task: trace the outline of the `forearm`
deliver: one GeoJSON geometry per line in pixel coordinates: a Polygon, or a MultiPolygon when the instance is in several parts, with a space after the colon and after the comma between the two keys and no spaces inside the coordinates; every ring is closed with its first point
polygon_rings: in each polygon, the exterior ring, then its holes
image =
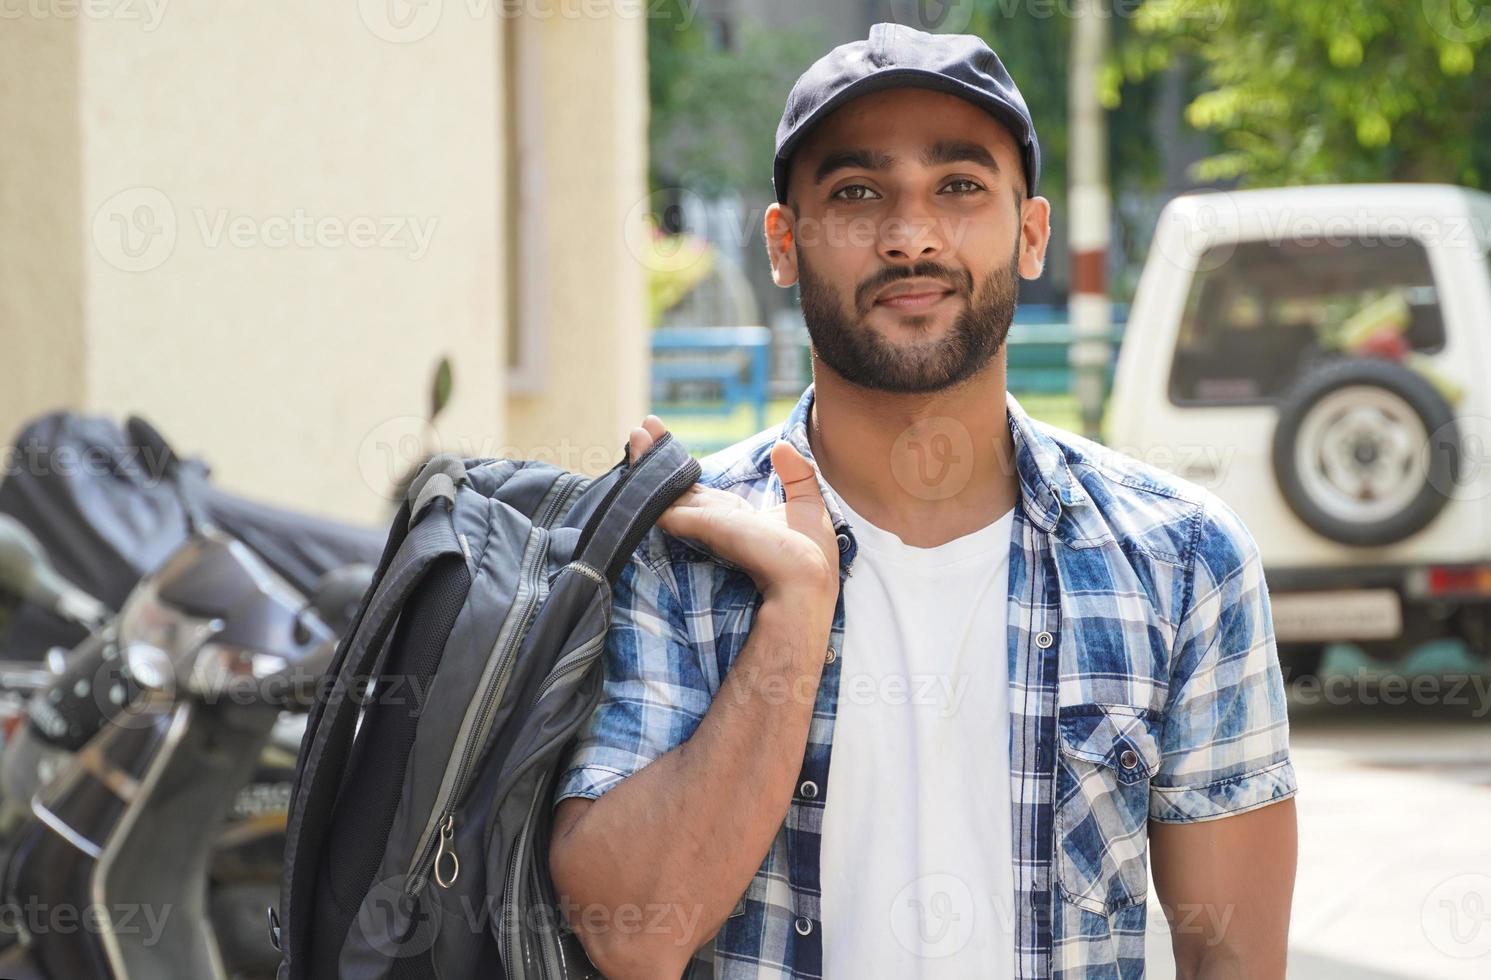
{"type": "Polygon", "coordinates": [[[760,606],[748,639],[698,728],[690,738],[591,803],[571,826],[557,828],[550,859],[554,880],[593,959],[598,952],[618,975],[678,975],[690,956],[716,933],[753,877],[785,818],[801,766],[832,618],[819,604],[771,598],[760,606]],[[620,928],[623,912],[635,927],[620,928]]]}

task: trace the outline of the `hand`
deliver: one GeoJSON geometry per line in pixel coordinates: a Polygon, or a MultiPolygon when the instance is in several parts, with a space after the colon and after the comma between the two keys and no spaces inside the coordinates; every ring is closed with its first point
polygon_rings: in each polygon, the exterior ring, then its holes
{"type": "MultiPolygon", "coordinates": [[[[760,510],[735,494],[694,484],[659,518],[658,525],[668,534],[691,540],[746,571],[766,598],[798,594],[833,605],[839,590],[837,540],[811,465],[791,444],[781,440],[773,449],[770,460],[786,491],[786,501],[760,510]]],[[[661,420],[651,414],[628,437],[629,460],[638,458],[667,431],[661,420]]]]}

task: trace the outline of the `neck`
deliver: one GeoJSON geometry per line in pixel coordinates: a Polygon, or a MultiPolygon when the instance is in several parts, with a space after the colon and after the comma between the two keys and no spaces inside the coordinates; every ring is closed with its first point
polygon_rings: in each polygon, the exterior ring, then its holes
{"type": "Polygon", "coordinates": [[[808,428],[811,447],[823,476],[855,512],[914,547],[934,547],[984,527],[1006,514],[1018,498],[1018,484],[1007,420],[1005,354],[1002,349],[984,369],[952,388],[924,394],[894,394],[866,389],[852,384],[814,357],[815,396],[808,428]]]}

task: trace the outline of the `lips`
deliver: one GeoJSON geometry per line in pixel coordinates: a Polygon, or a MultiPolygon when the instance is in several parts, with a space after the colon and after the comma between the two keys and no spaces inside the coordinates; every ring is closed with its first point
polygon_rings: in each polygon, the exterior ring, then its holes
{"type": "Polygon", "coordinates": [[[891,289],[876,298],[875,304],[903,311],[924,309],[935,305],[953,294],[953,290],[945,287],[927,286],[918,286],[910,288],[891,289]]]}

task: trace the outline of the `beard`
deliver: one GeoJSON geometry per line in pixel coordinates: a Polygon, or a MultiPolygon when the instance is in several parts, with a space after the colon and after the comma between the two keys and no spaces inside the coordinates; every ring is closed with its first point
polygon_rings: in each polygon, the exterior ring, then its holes
{"type": "MultiPolygon", "coordinates": [[[[853,314],[846,310],[833,286],[813,273],[805,256],[799,255],[801,305],[813,348],[825,364],[849,382],[863,388],[893,393],[920,394],[939,391],[960,383],[987,365],[998,353],[1007,337],[1016,306],[1018,287],[1018,238],[1014,255],[1006,266],[992,270],[976,288],[972,275],[931,261],[885,270],[856,287],[853,314]],[[942,339],[895,344],[865,323],[876,292],[891,283],[913,277],[928,277],[944,283],[965,300],[964,309],[942,339]]],[[[931,317],[913,315],[905,318],[914,328],[928,324],[931,317]]]]}

